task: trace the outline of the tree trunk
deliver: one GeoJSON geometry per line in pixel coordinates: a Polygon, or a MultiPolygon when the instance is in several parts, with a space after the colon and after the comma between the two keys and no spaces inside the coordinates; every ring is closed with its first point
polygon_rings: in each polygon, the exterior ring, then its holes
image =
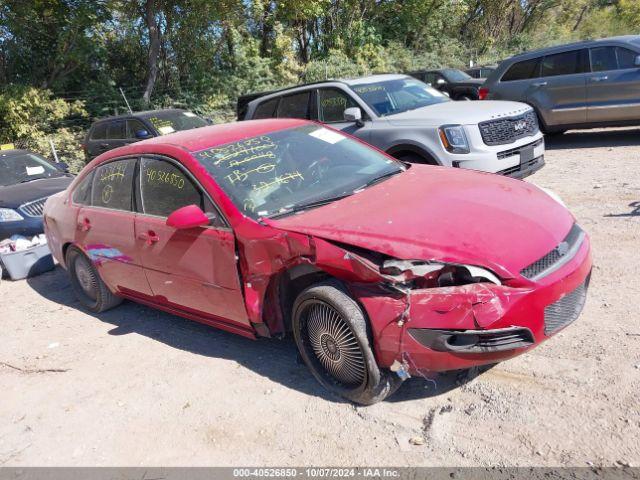
{"type": "Polygon", "coordinates": [[[146,0],[145,11],[145,16],[149,37],[148,70],[146,87],[143,96],[143,102],[145,106],[149,104],[151,95],[155,86],[158,74],[158,62],[161,43],[160,38],[160,33],[156,15],[156,9],[155,0],[146,0]]]}

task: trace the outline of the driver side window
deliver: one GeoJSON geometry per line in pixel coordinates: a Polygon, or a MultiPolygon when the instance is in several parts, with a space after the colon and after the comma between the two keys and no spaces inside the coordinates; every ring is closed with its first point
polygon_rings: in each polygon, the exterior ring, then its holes
{"type": "Polygon", "coordinates": [[[327,88],[318,90],[318,100],[319,104],[318,113],[318,120],[325,123],[344,122],[344,111],[345,109],[358,106],[352,98],[344,92],[338,89],[332,88],[327,88]]]}

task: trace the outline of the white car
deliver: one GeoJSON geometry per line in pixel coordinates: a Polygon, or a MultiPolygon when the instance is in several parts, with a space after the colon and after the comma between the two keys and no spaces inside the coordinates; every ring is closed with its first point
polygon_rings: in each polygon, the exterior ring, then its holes
{"type": "Polygon", "coordinates": [[[246,95],[238,99],[238,120],[245,120],[281,117],[310,119],[319,121],[357,137],[404,161],[472,169],[523,178],[540,169],[544,164],[544,140],[533,108],[523,103],[506,101],[456,102],[427,84],[406,75],[374,75],[366,77],[346,80],[331,80],[260,94],[246,95]]]}

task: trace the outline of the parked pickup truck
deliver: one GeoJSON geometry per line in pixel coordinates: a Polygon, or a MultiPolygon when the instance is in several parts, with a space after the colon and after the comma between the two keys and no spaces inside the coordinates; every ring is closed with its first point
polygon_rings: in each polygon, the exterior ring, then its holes
{"type": "Polygon", "coordinates": [[[544,165],[544,141],[533,109],[524,103],[499,101],[489,102],[455,102],[437,90],[407,75],[375,75],[349,80],[333,80],[299,86],[272,92],[246,95],[238,99],[238,120],[273,118],[299,118],[319,121],[357,137],[406,162],[421,163],[471,169],[523,178],[535,172],[544,165]]]}

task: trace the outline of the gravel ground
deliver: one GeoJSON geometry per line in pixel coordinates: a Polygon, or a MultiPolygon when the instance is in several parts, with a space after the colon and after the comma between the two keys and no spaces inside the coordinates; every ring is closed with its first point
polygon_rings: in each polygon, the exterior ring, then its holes
{"type": "Polygon", "coordinates": [[[356,407],[329,396],[296,361],[295,348],[291,341],[263,340],[254,342],[128,302],[105,314],[91,315],[81,311],[61,268],[27,281],[0,283],[0,388],[0,466],[55,465],[251,465],[532,466],[640,465],[640,324],[638,317],[640,254],[640,129],[573,132],[548,140],[547,166],[527,181],[556,190],[592,237],[595,265],[587,305],[580,319],[549,342],[525,355],[497,366],[459,387],[447,376],[432,382],[413,378],[391,399],[371,407],[356,407]]]}

